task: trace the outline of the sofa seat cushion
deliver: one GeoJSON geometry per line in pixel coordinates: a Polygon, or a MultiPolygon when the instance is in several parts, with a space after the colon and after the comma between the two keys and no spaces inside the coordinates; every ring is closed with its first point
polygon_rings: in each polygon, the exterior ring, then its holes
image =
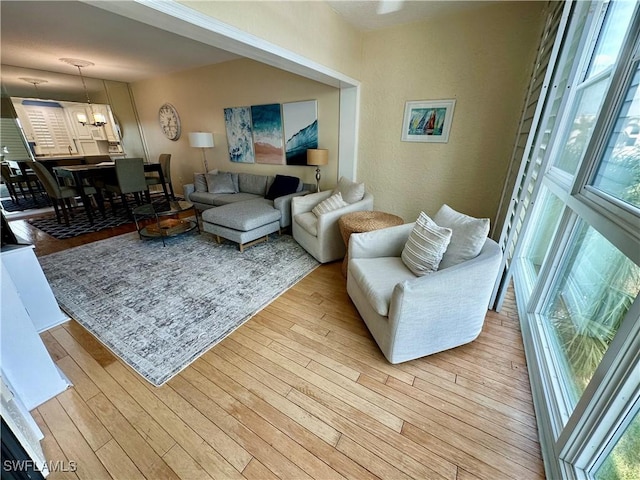
{"type": "Polygon", "coordinates": [[[272,202],[261,199],[242,202],[237,202],[210,209],[203,211],[202,216],[203,222],[219,225],[232,229],[240,231],[250,231],[273,222],[279,222],[281,214],[280,210],[273,209],[272,202]]]}
{"type": "Polygon", "coordinates": [[[231,194],[216,194],[213,201],[213,205],[218,206],[226,205],[228,204],[247,201],[257,199],[262,199],[259,195],[248,193],[235,193],[231,194]]]}
{"type": "Polygon", "coordinates": [[[221,194],[213,194],[206,192],[199,192],[195,191],[197,192],[192,192],[189,196],[189,201],[197,203],[215,206],[215,199],[221,194]]]}
{"type": "Polygon", "coordinates": [[[294,221],[301,227],[311,235],[317,238],[317,227],[318,219],[316,215],[312,212],[304,212],[306,213],[299,214],[295,216],[294,221]]]}
{"type": "Polygon", "coordinates": [[[394,288],[397,284],[407,280],[416,279],[416,276],[405,266],[400,257],[381,257],[377,258],[357,258],[349,260],[349,274],[353,280],[358,284],[372,308],[381,316],[388,316],[389,312],[390,303],[394,288]]]}

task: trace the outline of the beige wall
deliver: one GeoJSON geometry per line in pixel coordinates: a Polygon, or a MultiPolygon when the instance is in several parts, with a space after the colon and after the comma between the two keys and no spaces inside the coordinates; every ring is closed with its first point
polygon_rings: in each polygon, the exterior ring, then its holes
{"type": "Polygon", "coordinates": [[[339,94],[337,89],[250,60],[242,59],[182,72],[135,83],[131,85],[139,118],[151,160],[155,162],[161,153],[172,153],[172,180],[177,191],[181,191],[183,184],[192,182],[194,172],[204,172],[201,150],[189,146],[188,131],[213,131],[215,148],[206,150],[209,167],[233,171],[273,175],[278,174],[298,176],[308,183],[315,183],[315,170],[311,167],[297,166],[233,163],[229,159],[223,108],[309,100],[318,100],[319,147],[329,149],[330,156],[329,165],[322,167],[323,179],[321,186],[335,185],[337,178],[337,161],[339,94]],[[182,134],[178,141],[170,141],[163,134],[158,123],[158,110],[165,101],[177,108],[181,120],[182,134]]]}
{"type": "Polygon", "coordinates": [[[184,5],[295,53],[354,78],[359,79],[362,59],[362,35],[353,27],[347,23],[323,1],[181,1],[184,5]]]}
{"type": "Polygon", "coordinates": [[[414,221],[422,209],[431,216],[444,203],[471,215],[495,218],[532,66],[543,23],[543,2],[501,2],[488,7],[437,19],[366,34],[364,41],[360,123],[358,177],[375,196],[375,208],[399,214],[407,221],[414,221]],[[449,143],[444,144],[400,142],[405,101],[445,99],[457,99],[449,143]]]}

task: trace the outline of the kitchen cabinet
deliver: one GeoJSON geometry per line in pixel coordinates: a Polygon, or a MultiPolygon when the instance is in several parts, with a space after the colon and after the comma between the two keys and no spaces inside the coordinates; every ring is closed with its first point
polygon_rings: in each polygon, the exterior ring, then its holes
{"type": "Polygon", "coordinates": [[[63,107],[57,102],[25,100],[13,103],[28,141],[33,144],[36,155],[53,155],[78,153],[73,139],[74,135],[69,131],[66,115],[63,107]]]}

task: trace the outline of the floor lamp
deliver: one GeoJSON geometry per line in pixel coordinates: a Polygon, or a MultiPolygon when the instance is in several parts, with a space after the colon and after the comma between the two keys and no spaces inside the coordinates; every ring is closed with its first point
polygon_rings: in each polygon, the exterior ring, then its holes
{"type": "Polygon", "coordinates": [[[328,163],[328,149],[307,149],[307,165],[316,166],[316,172],[315,176],[317,185],[317,192],[320,192],[320,188],[319,186],[321,177],[320,166],[327,165],[328,163]]]}
{"type": "Polygon", "coordinates": [[[208,163],[206,157],[205,149],[214,147],[214,143],[213,134],[209,132],[192,132],[188,134],[189,136],[190,147],[202,148],[203,162],[205,169],[205,173],[209,172],[208,163]]]}

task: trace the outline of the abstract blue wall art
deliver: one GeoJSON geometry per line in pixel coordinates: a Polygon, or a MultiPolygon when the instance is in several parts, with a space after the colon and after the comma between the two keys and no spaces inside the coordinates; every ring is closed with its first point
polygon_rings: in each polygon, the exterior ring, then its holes
{"type": "Polygon", "coordinates": [[[251,113],[253,133],[253,138],[256,163],[284,165],[284,148],[282,128],[282,121],[281,108],[280,104],[271,104],[267,105],[251,106],[251,113]]]}
{"type": "Polygon", "coordinates": [[[253,147],[251,117],[251,111],[250,107],[224,108],[224,114],[230,159],[232,162],[243,163],[255,163],[255,156],[253,147]]]}
{"type": "Polygon", "coordinates": [[[287,103],[283,104],[284,128],[285,138],[286,142],[285,146],[286,162],[289,165],[306,165],[306,149],[318,149],[317,100],[306,101],[287,103]]]}

